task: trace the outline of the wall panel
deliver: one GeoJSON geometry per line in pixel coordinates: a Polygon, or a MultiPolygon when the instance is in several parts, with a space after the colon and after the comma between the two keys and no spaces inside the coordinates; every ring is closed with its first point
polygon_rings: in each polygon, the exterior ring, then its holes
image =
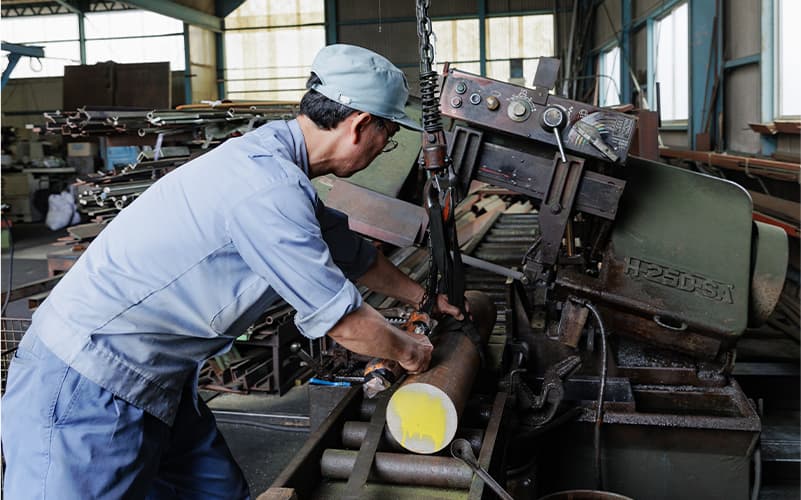
{"type": "Polygon", "coordinates": [[[596,23],[594,31],[594,47],[599,48],[615,40],[616,34],[620,32],[622,28],[621,17],[621,0],[605,0],[602,4],[597,7],[596,12],[596,23]]]}
{"type": "Polygon", "coordinates": [[[760,122],[760,71],[758,65],[749,65],[727,72],[725,84],[724,123],[726,150],[749,153],[759,153],[761,148],[759,135],[748,127],[748,123],[755,123],[760,122]]]}
{"type": "Polygon", "coordinates": [[[217,98],[216,68],[216,53],[214,33],[194,26],[189,26],[190,69],[192,90],[192,101],[196,103],[202,100],[213,100],[217,98]]]}
{"type": "Polygon", "coordinates": [[[759,0],[731,0],[724,3],[724,31],[725,35],[724,42],[725,51],[724,56],[728,60],[736,59],[760,53],[761,49],[761,8],[759,0]]]}
{"type": "MultiPolygon", "coordinates": [[[[555,6],[555,0],[487,0],[487,12],[492,14],[513,12],[518,11],[552,11],[555,6]]],[[[570,1],[568,8],[572,8],[572,1],[570,1]]],[[[559,3],[565,3],[563,1],[559,3]]]]}
{"type": "MultiPolygon", "coordinates": [[[[649,13],[649,12],[663,4],[665,0],[630,0],[633,2],[632,15],[635,20],[649,13]]],[[[702,0],[707,1],[709,0],[702,0]]]]}

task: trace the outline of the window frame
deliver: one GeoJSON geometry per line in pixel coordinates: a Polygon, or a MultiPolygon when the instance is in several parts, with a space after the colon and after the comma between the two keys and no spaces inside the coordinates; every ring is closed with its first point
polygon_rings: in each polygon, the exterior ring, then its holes
{"type": "MultiPolygon", "coordinates": [[[[120,40],[133,40],[157,38],[172,38],[174,43],[179,43],[183,48],[181,57],[171,62],[176,62],[176,67],[171,64],[170,71],[186,71],[186,56],[188,48],[185,38],[185,31],[182,21],[162,15],[162,17],[171,19],[182,25],[180,30],[175,32],[136,36],[136,35],[89,37],[85,36],[85,29],[86,17],[106,14],[117,15],[124,12],[144,12],[148,14],[160,15],[143,9],[115,9],[111,10],[88,11],[81,14],[73,13],[59,13],[37,15],[46,23],[47,18],[72,16],[78,38],[43,40],[27,40],[22,42],[10,40],[14,43],[18,43],[44,47],[45,55],[42,64],[46,63],[47,59],[65,60],[63,57],[50,57],[47,50],[48,44],[76,43],[78,48],[75,59],[68,59],[68,63],[63,64],[59,72],[36,75],[25,74],[21,75],[16,69],[9,76],[9,80],[29,78],[63,78],[64,74],[63,66],[78,64],[94,64],[86,62],[94,58],[86,56],[87,42],[96,42],[120,40]]],[[[10,22],[15,19],[34,17],[25,15],[4,18],[4,22],[10,22]]],[[[131,63],[131,61],[114,61],[121,63],[131,63]]],[[[26,61],[20,61],[18,67],[26,61]]]]}
{"type": "MultiPolygon", "coordinates": [[[[43,48],[45,57],[41,59],[36,58],[37,62],[32,61],[35,58],[25,57],[19,61],[9,76],[9,80],[36,78],[51,78],[64,77],[64,65],[80,64],[80,32],[78,28],[78,15],[69,13],[59,13],[38,16],[43,23],[55,17],[64,18],[73,17],[76,38],[54,38],[46,37],[35,40],[27,39],[21,41],[16,39],[8,39],[7,42],[23,45],[38,46],[43,48]],[[73,54],[76,58],[53,56],[48,56],[48,47],[52,44],[62,45],[67,44],[77,44],[77,52],[73,54]],[[48,59],[60,62],[56,66],[60,66],[60,71],[52,72],[45,69],[48,59]],[[40,65],[40,71],[33,71],[34,75],[28,72],[20,74],[19,68],[30,65],[36,65],[40,65]],[[40,72],[45,74],[35,74],[40,72]]],[[[7,18],[3,18],[3,22],[13,22],[18,19],[32,18],[32,16],[13,16],[7,18]]],[[[6,62],[3,67],[4,72],[8,63],[6,62]]],[[[8,36],[6,31],[4,37],[8,36]]]]}
{"type": "MultiPolygon", "coordinates": [[[[231,34],[242,34],[250,32],[267,34],[287,30],[297,30],[301,38],[303,29],[311,28],[315,30],[322,30],[322,45],[316,49],[315,53],[326,45],[326,7],[325,0],[318,0],[322,14],[322,21],[304,22],[296,24],[283,24],[269,27],[265,26],[253,27],[245,26],[233,28],[226,27],[222,34],[225,65],[222,69],[222,86],[225,92],[225,98],[232,99],[244,99],[248,100],[257,99],[280,100],[300,100],[300,96],[305,92],[305,82],[309,75],[308,71],[301,75],[291,76],[273,76],[253,78],[245,76],[238,78],[231,78],[228,72],[240,72],[244,75],[249,71],[263,69],[269,72],[281,68],[281,66],[250,66],[233,68],[229,66],[229,52],[231,43],[227,36],[231,34]],[[230,82],[266,81],[302,80],[303,84],[299,86],[281,87],[272,89],[268,88],[248,88],[231,90],[230,82]],[[280,97],[252,97],[253,94],[272,95],[280,97]],[[296,95],[296,99],[289,98],[280,94],[296,95]]],[[[316,37],[320,33],[315,33],[316,37]]],[[[297,68],[305,67],[301,65],[297,68]]]]}
{"type": "Polygon", "coordinates": [[[782,60],[782,20],[788,16],[783,16],[781,10],[783,2],[787,2],[787,0],[773,0],[773,31],[772,35],[773,43],[773,89],[773,119],[782,120],[787,120],[798,119],[801,115],[801,110],[797,113],[793,114],[789,113],[784,113],[783,104],[783,100],[784,94],[794,94],[790,88],[783,92],[782,79],[782,72],[785,66],[782,60]]]}
{"type": "MultiPolygon", "coordinates": [[[[84,25],[91,24],[90,17],[97,17],[105,15],[125,15],[122,13],[139,13],[143,12],[149,15],[155,15],[175,21],[176,25],[181,25],[179,31],[145,35],[98,36],[90,36],[84,35],[83,39],[86,53],[86,64],[95,64],[104,60],[99,57],[96,59],[90,55],[91,46],[97,43],[108,42],[153,39],[169,39],[174,43],[179,43],[183,48],[181,55],[175,62],[177,62],[176,66],[172,65],[173,61],[169,58],[171,72],[176,71],[186,71],[186,54],[187,50],[183,22],[178,19],[141,9],[130,9],[128,10],[102,11],[100,12],[88,12],[84,13],[84,25]]],[[[122,64],[134,64],[138,62],[145,62],[140,59],[133,61],[111,59],[115,62],[122,64]]],[[[162,62],[160,61],[149,61],[152,62],[162,62]]],[[[83,32],[86,33],[86,27],[83,32]]]]}
{"type": "MultiPolygon", "coordinates": [[[[556,24],[556,18],[553,13],[547,12],[515,12],[513,13],[507,13],[488,15],[483,18],[483,29],[487,40],[483,48],[483,54],[479,52],[479,59],[484,61],[483,66],[485,69],[481,76],[496,79],[502,79],[496,75],[490,75],[490,70],[489,65],[492,63],[500,63],[505,62],[508,66],[513,59],[518,59],[522,60],[523,68],[523,85],[527,87],[532,87],[538,63],[541,58],[546,57],[555,57],[556,46],[557,44],[556,35],[557,31],[556,24]],[[490,31],[489,27],[491,20],[502,19],[518,19],[528,17],[549,17],[551,30],[552,41],[551,54],[533,55],[529,55],[518,57],[511,54],[508,58],[494,57],[490,58],[490,41],[486,34],[490,31]],[[526,69],[527,63],[535,63],[531,74],[526,74],[526,69]]],[[[478,16],[479,21],[482,22],[482,17],[478,16]]],[[[478,48],[481,52],[482,47],[478,48]]]]}
{"type": "Polygon", "coordinates": [[[598,74],[599,78],[598,85],[599,83],[598,105],[601,107],[618,105],[622,103],[622,80],[623,76],[621,60],[622,50],[619,44],[613,43],[601,49],[598,59],[599,70],[598,74]],[[615,76],[606,74],[606,60],[613,51],[617,51],[616,72],[615,76]],[[617,102],[611,103],[606,103],[606,96],[608,95],[610,88],[616,89],[617,102]]]}
{"type": "MultiPolygon", "coordinates": [[[[662,129],[685,130],[690,126],[691,101],[690,32],[690,8],[689,1],[685,0],[665,6],[663,10],[650,14],[647,18],[647,63],[648,93],[647,98],[650,109],[657,109],[656,95],[657,57],[657,24],[675,14],[677,10],[683,7],[687,8],[687,37],[685,41],[687,49],[687,94],[686,118],[668,119],[661,116],[662,129]]],[[[660,115],[663,109],[659,109],[660,115]]]]}

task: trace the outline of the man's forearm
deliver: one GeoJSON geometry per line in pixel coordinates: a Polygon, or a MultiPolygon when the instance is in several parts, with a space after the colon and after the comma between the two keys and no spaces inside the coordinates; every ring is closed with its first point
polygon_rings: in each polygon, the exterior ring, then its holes
{"type": "Polygon", "coordinates": [[[424,370],[427,366],[430,359],[431,345],[428,339],[412,336],[390,325],[382,315],[365,302],[359,309],[345,316],[329,331],[328,335],[348,350],[361,354],[398,361],[406,369],[412,371],[424,370]]]}
{"type": "Polygon", "coordinates": [[[358,284],[365,286],[374,291],[397,299],[409,305],[418,306],[422,300],[425,292],[424,288],[406,275],[382,254],[379,252],[374,263],[362,277],[358,279],[358,284]]]}

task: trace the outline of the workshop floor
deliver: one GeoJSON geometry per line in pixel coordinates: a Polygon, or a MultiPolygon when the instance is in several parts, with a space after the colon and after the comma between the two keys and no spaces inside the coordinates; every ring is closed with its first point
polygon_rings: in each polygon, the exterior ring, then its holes
{"type": "MultiPolygon", "coordinates": [[[[309,410],[307,387],[301,386],[292,389],[282,397],[268,394],[243,395],[228,393],[201,392],[208,405],[217,416],[219,427],[247,479],[254,498],[267,489],[304,443],[308,435],[308,420],[309,410]]],[[[13,225],[14,248],[12,269],[11,251],[3,249],[0,276],[3,291],[9,290],[9,277],[13,287],[48,277],[47,254],[65,247],[52,245],[59,238],[67,235],[66,231],[51,231],[42,223],[19,224],[13,225]]],[[[3,317],[12,318],[30,318],[32,313],[28,309],[27,299],[9,303],[3,317]]]]}
{"type": "Polygon", "coordinates": [[[309,408],[307,386],[299,386],[292,389],[282,397],[259,394],[242,395],[236,394],[219,394],[206,402],[218,418],[218,427],[223,434],[233,454],[246,476],[254,498],[268,488],[305,442],[308,435],[308,420],[309,408]],[[282,425],[281,420],[288,421],[282,425]],[[293,426],[292,422],[300,424],[293,426]]]}

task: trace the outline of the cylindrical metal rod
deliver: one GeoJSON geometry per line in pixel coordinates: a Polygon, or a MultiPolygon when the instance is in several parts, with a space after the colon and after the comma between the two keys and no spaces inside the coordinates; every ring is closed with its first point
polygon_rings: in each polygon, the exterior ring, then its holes
{"type": "MultiPolygon", "coordinates": [[[[403,448],[418,453],[435,453],[448,445],[455,435],[459,420],[480,366],[480,356],[478,348],[467,336],[464,331],[445,320],[435,330],[435,344],[430,368],[426,372],[408,377],[402,386],[392,395],[387,408],[387,427],[391,435],[403,448]]],[[[491,332],[496,316],[496,308],[488,296],[480,292],[469,291],[466,295],[482,345],[491,332]]]]}
{"type": "Polygon", "coordinates": [[[463,263],[469,266],[495,273],[501,276],[508,277],[520,281],[525,284],[528,281],[526,276],[521,272],[511,269],[483,260],[467,255],[462,256],[463,263]]]}
{"type": "MultiPolygon", "coordinates": [[[[365,435],[369,426],[369,422],[363,421],[348,421],[344,423],[342,430],[342,443],[344,447],[352,449],[358,449],[361,445],[365,435]]],[[[482,429],[460,427],[457,431],[455,437],[462,438],[469,442],[475,454],[480,453],[484,433],[482,429]]],[[[397,443],[389,435],[391,443],[397,446],[397,443]]]]}
{"type": "MultiPolygon", "coordinates": [[[[413,454],[377,452],[375,458],[374,466],[370,478],[376,480],[389,483],[438,487],[445,488],[468,489],[471,484],[473,473],[469,466],[459,460],[448,457],[411,455],[413,454]]],[[[334,449],[326,449],[323,454],[321,461],[321,472],[323,477],[335,479],[347,479],[350,475],[357,458],[358,451],[334,449]]]]}

